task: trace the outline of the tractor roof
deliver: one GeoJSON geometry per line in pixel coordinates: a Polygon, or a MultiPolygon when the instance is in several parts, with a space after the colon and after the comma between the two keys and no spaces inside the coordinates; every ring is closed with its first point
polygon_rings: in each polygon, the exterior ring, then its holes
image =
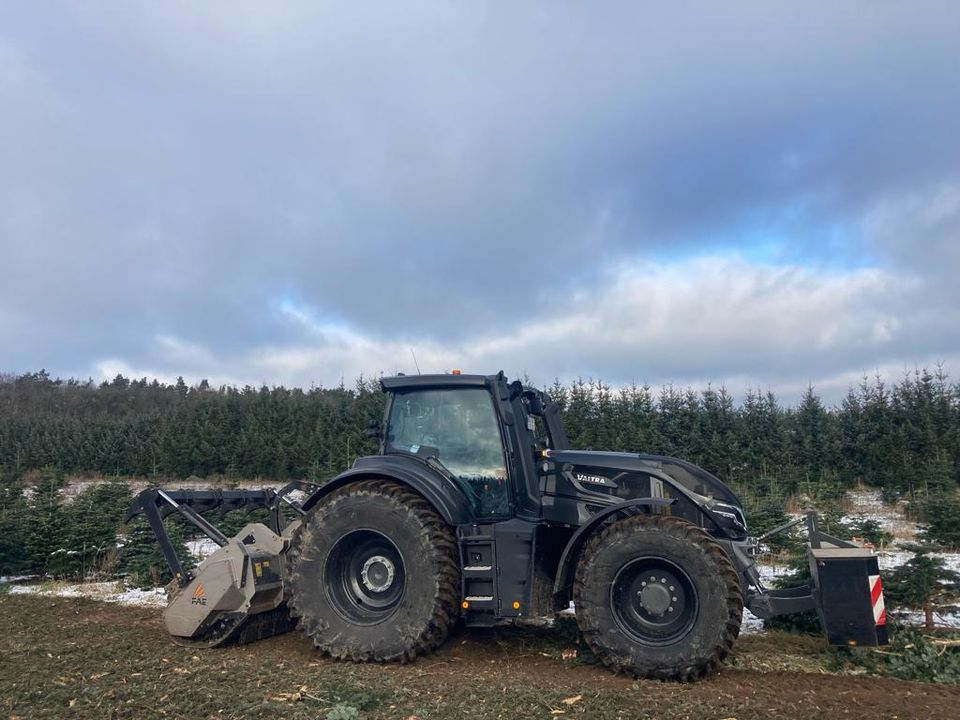
{"type": "Polygon", "coordinates": [[[434,374],[422,375],[400,375],[380,378],[380,383],[383,390],[387,392],[429,388],[466,387],[485,387],[499,379],[505,380],[502,374],[494,375],[434,374]]]}

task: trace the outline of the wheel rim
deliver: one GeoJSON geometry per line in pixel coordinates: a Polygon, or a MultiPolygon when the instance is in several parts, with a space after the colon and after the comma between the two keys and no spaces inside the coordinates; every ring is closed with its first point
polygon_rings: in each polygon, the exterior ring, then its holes
{"type": "Polygon", "coordinates": [[[689,576],[680,566],[666,559],[657,557],[642,557],[632,560],[620,568],[611,585],[610,600],[613,615],[621,629],[639,643],[650,645],[667,645],[675,642],[687,634],[693,626],[698,612],[698,601],[695,587],[689,576]]]}
{"type": "Polygon", "coordinates": [[[403,557],[391,540],[381,533],[367,529],[358,529],[343,536],[334,544],[327,557],[324,573],[324,579],[331,603],[336,612],[352,623],[369,625],[381,622],[391,616],[403,597],[405,588],[405,575],[403,557]]]}

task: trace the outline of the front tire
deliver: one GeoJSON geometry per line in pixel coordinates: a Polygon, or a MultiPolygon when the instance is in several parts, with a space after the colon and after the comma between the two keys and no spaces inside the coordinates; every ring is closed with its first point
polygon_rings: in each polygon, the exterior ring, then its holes
{"type": "Polygon", "coordinates": [[[688,681],[710,674],[728,655],[739,632],[743,608],[741,590],[736,573],[725,551],[705,531],[682,519],[660,515],[637,515],[614,522],[593,536],[584,549],[577,567],[574,590],[577,623],[589,647],[604,663],[616,671],[647,678],[688,681]]]}
{"type": "Polygon", "coordinates": [[[358,661],[409,661],[440,646],[458,617],[459,573],[456,545],[451,530],[423,498],[397,483],[370,480],[351,484],[330,494],[307,515],[288,552],[287,577],[290,613],[299,619],[299,626],[317,647],[334,658],[358,661]]]}

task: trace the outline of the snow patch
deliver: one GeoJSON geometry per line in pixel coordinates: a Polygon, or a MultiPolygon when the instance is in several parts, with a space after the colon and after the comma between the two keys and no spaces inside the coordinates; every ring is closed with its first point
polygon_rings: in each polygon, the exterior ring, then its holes
{"type": "Polygon", "coordinates": [[[48,596],[71,598],[81,597],[101,601],[126,605],[164,607],[167,603],[166,591],[162,588],[141,589],[137,588],[124,588],[116,582],[101,582],[103,583],[49,584],[13,585],[8,592],[12,594],[34,594],[48,596]]]}
{"type": "Polygon", "coordinates": [[[748,610],[744,608],[742,619],[740,634],[743,635],[753,635],[762,633],[765,629],[762,619],[756,616],[748,610]]]}
{"type": "MultiPolygon", "coordinates": [[[[904,550],[895,549],[893,550],[878,552],[878,564],[881,571],[891,571],[905,564],[914,557],[914,553],[904,550]]],[[[946,567],[955,572],[960,573],[960,553],[952,552],[936,552],[929,555],[941,559],[946,567]]]]}
{"type": "MultiPolygon", "coordinates": [[[[766,587],[773,587],[775,580],[789,573],[791,569],[782,565],[757,565],[762,584],[766,587]]],[[[752,613],[748,610],[744,609],[742,618],[741,631],[742,635],[760,634],[764,631],[763,620],[752,613]]]]}
{"type": "MultiPolygon", "coordinates": [[[[934,611],[933,616],[933,627],[955,629],[960,629],[960,612],[952,612],[942,613],[934,611]]],[[[925,626],[925,614],[921,611],[898,611],[893,613],[900,621],[906,625],[917,626],[925,626]]]]}
{"type": "Polygon", "coordinates": [[[856,517],[877,522],[885,531],[891,533],[896,539],[912,539],[916,536],[920,526],[906,518],[903,503],[892,505],[886,504],[883,500],[881,491],[872,489],[847,490],[846,499],[851,509],[848,515],[852,518],[856,517]]]}
{"type": "Polygon", "coordinates": [[[190,540],[185,543],[188,550],[198,561],[201,561],[221,547],[218,544],[209,538],[204,537],[199,539],[190,540]]]}

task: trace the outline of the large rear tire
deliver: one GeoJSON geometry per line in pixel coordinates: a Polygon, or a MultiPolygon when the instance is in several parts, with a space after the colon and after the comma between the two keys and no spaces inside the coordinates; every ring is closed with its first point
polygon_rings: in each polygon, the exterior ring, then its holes
{"type": "Polygon", "coordinates": [[[675,517],[637,515],[614,522],[591,538],[578,561],[574,590],[577,623],[589,647],[609,668],[635,676],[667,680],[690,681],[712,672],[729,653],[740,629],[743,608],[741,590],[737,575],[725,551],[702,529],[675,517]]]}
{"type": "Polygon", "coordinates": [[[456,544],[451,530],[423,498],[401,485],[383,481],[362,481],[333,492],[308,513],[288,552],[287,573],[290,612],[316,647],[335,658],[357,661],[409,661],[440,646],[458,617],[460,583],[456,544]]]}

